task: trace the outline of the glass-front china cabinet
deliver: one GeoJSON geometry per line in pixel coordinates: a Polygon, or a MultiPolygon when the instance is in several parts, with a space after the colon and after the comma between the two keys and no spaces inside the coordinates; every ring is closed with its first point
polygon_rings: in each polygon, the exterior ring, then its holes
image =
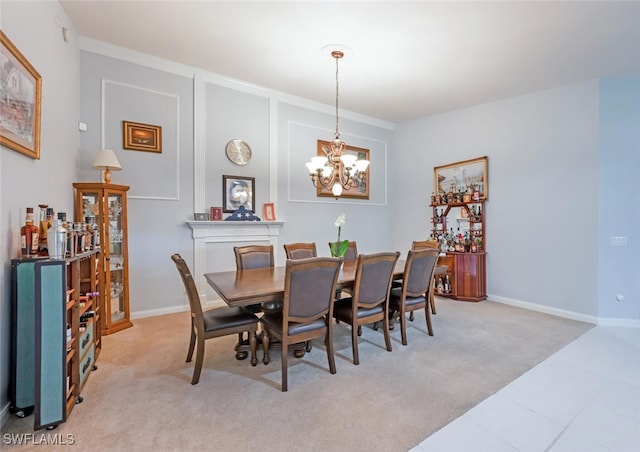
{"type": "Polygon", "coordinates": [[[103,260],[104,278],[104,289],[100,296],[103,308],[102,323],[101,328],[103,334],[110,334],[132,326],[130,318],[128,269],[127,196],[128,186],[102,183],[73,183],[76,193],[75,220],[82,223],[89,224],[98,230],[101,250],[100,256],[103,260]]]}

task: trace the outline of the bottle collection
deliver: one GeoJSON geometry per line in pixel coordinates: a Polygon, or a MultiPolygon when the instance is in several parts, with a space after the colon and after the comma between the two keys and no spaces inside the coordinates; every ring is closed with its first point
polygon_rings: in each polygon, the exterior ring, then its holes
{"type": "Polygon", "coordinates": [[[84,223],[80,222],[67,222],[66,212],[58,212],[56,217],[53,209],[44,204],[40,204],[40,215],[39,225],[35,226],[33,207],[26,207],[25,223],[21,228],[21,254],[22,258],[35,257],[49,257],[55,259],[62,259],[86,252],[100,247],[99,228],[95,221],[95,216],[87,216],[84,223]]]}
{"type": "Polygon", "coordinates": [[[463,201],[452,205],[446,205],[442,207],[438,204],[431,204],[433,212],[432,220],[431,240],[438,243],[438,248],[443,252],[447,252],[474,253],[483,251],[484,227],[483,201],[467,203],[463,201]],[[448,227],[448,223],[453,223],[457,227],[455,231],[453,227],[448,227]]]}

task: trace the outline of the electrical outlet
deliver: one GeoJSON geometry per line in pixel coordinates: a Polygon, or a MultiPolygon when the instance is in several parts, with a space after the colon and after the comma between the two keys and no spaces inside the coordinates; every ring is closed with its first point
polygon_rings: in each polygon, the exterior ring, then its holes
{"type": "Polygon", "coordinates": [[[627,246],[627,236],[612,236],[611,239],[611,246],[627,246]]]}

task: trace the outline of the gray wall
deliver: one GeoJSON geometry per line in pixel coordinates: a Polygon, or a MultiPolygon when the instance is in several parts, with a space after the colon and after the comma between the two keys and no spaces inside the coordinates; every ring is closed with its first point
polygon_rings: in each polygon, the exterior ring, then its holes
{"type": "Polygon", "coordinates": [[[396,169],[395,216],[409,212],[404,221],[396,222],[394,247],[405,248],[413,237],[428,235],[431,214],[426,196],[433,191],[432,167],[486,155],[489,162],[488,174],[489,196],[486,204],[487,288],[491,299],[600,323],[616,320],[617,324],[639,324],[640,294],[637,283],[640,267],[634,256],[638,254],[638,191],[632,187],[632,171],[638,171],[638,81],[606,80],[602,85],[597,81],[574,84],[401,124],[396,128],[394,149],[410,150],[407,161],[398,162],[396,169]],[[629,246],[624,248],[610,247],[611,235],[628,236],[629,246]],[[413,190],[423,195],[420,209],[412,209],[417,199],[397,195],[413,190]],[[624,303],[614,303],[614,293],[624,293],[624,303]]]}
{"type": "Polygon", "coordinates": [[[599,305],[598,316],[602,318],[613,318],[636,319],[640,318],[640,262],[637,258],[640,254],[640,191],[637,186],[638,174],[640,170],[640,79],[622,80],[607,80],[600,81],[600,133],[599,137],[600,145],[598,180],[599,230],[597,238],[599,256],[598,263],[598,295],[599,305]],[[627,237],[627,247],[611,246],[611,239],[613,237],[627,237]],[[624,301],[616,302],[617,294],[623,295],[624,301]]]}
{"type": "Polygon", "coordinates": [[[20,255],[20,228],[24,223],[26,207],[34,207],[35,212],[39,211],[38,204],[46,203],[57,211],[65,211],[72,215],[74,202],[72,182],[77,179],[78,165],[76,160],[80,144],[78,128],[80,106],[79,77],[79,54],[75,32],[59,2],[13,2],[2,1],[0,5],[1,29],[42,76],[41,149],[41,159],[36,160],[4,147],[0,149],[0,237],[2,262],[0,273],[0,408],[5,415],[8,407],[9,363],[11,306],[10,299],[10,261],[20,255]],[[61,24],[70,29],[72,40],[65,44],[56,17],[61,24]]]}

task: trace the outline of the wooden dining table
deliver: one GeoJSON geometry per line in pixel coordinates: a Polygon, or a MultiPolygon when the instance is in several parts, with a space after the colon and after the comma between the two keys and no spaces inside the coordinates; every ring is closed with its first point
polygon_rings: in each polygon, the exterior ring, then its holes
{"type": "MultiPolygon", "coordinates": [[[[253,305],[268,302],[282,300],[284,295],[284,286],[286,266],[205,273],[204,276],[209,285],[213,288],[227,305],[232,307],[253,305]]],[[[338,279],[337,289],[348,289],[353,287],[355,279],[356,267],[356,261],[344,261],[338,279]]],[[[247,353],[249,349],[248,341],[240,341],[235,347],[237,359],[242,359],[247,353]]],[[[310,348],[304,344],[292,344],[291,349],[297,358],[301,358],[310,348]]],[[[393,279],[399,278],[403,276],[405,260],[398,260],[395,265],[393,279]]],[[[269,347],[279,347],[279,343],[270,343],[269,347]]],[[[262,361],[267,364],[266,356],[262,361]]]]}
{"type": "MultiPolygon", "coordinates": [[[[209,284],[228,306],[243,306],[272,301],[282,300],[284,293],[285,266],[277,267],[205,273],[204,277],[209,284]]],[[[352,288],[355,280],[356,261],[345,261],[339,275],[337,289],[343,289],[352,288]]],[[[402,277],[404,270],[405,260],[397,260],[394,270],[394,279],[402,277]]]]}

